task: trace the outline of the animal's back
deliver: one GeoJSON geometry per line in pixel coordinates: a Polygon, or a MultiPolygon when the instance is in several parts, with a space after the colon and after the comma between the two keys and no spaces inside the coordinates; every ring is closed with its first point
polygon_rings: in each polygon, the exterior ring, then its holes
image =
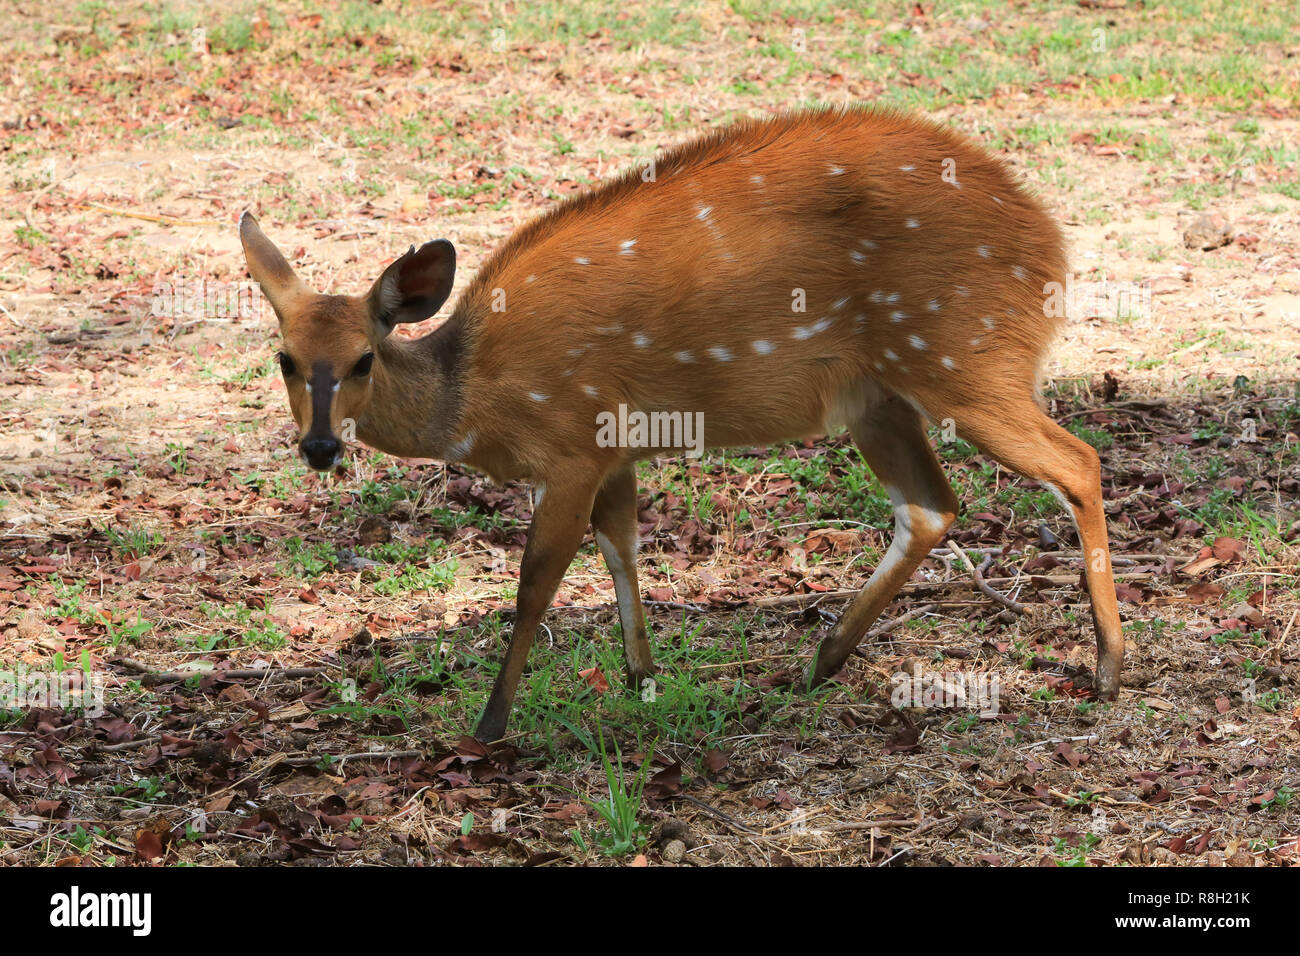
{"type": "Polygon", "coordinates": [[[471,312],[485,333],[483,359],[496,372],[494,401],[516,401],[521,417],[544,420],[578,403],[587,414],[614,407],[705,411],[709,445],[772,440],[820,431],[849,391],[874,387],[903,394],[937,419],[979,396],[994,402],[1002,390],[1033,390],[1039,362],[1058,321],[1044,311],[1044,284],[1065,280],[1061,233],[1037,202],[984,150],[944,127],[897,113],[867,109],[813,111],[742,122],[666,153],[648,171],[637,169],[561,206],[518,231],[484,267],[457,309],[471,312]],[[504,296],[504,310],[491,311],[492,296],[504,296]]]}

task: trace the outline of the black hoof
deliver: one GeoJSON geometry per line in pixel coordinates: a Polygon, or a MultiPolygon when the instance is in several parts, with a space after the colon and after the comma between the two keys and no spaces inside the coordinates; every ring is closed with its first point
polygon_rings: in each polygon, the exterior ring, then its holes
{"type": "Polygon", "coordinates": [[[479,722],[474,732],[474,736],[480,743],[487,744],[499,741],[505,737],[506,723],[505,719],[497,719],[484,715],[479,722]]]}

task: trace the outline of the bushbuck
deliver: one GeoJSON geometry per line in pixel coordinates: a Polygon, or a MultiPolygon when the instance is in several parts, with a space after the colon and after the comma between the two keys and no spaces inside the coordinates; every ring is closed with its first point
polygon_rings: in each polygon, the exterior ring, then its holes
{"type": "Polygon", "coordinates": [[[746,120],[704,136],[564,202],[518,229],[480,268],[444,322],[420,339],[390,335],[397,324],[425,321],[440,310],[453,289],[455,251],[445,238],[408,249],[360,296],[320,295],[307,288],[249,213],[239,220],[247,267],[278,315],[282,342],[280,361],[304,461],[317,471],[333,470],[343,452],[339,425],[350,418],[364,444],[394,455],[460,462],[499,480],[531,481],[539,492],[521,565],[514,633],[476,733],[484,741],[501,739],[534,635],[590,525],[614,581],[629,681],[635,686],[655,670],[637,584],[636,461],[680,450],[676,428],[609,428],[612,419],[701,420],[708,447],[768,445],[846,427],[892,500],[895,536],[871,576],[820,645],[807,675],[810,686],[832,677],[956,517],[957,501],[926,436],[925,421],[942,422],[1001,464],[1054,490],[1077,523],[1097,641],[1096,694],[1110,700],[1118,694],[1123,649],[1096,452],[1045,415],[1036,387],[1045,351],[1064,315],[1058,301],[1067,276],[1061,232],[1041,206],[992,155],[945,127],[895,112],[845,107],[746,120]]]}

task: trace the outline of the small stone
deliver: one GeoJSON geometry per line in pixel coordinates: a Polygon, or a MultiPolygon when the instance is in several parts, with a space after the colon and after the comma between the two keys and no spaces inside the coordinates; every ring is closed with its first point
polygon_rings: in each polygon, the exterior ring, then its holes
{"type": "Polygon", "coordinates": [[[385,848],[382,852],[382,857],[388,864],[405,866],[410,865],[407,852],[404,848],[394,845],[385,848]]]}
{"type": "Polygon", "coordinates": [[[1207,251],[1227,245],[1232,241],[1233,230],[1226,218],[1218,214],[1204,214],[1197,217],[1184,232],[1183,237],[1185,248],[1207,251]]]}
{"type": "Polygon", "coordinates": [[[373,636],[366,626],[361,626],[349,639],[347,643],[348,649],[354,653],[363,653],[373,646],[375,641],[373,636]]]}
{"type": "Polygon", "coordinates": [[[354,571],[363,570],[367,568],[380,566],[382,562],[358,556],[351,549],[343,549],[338,551],[336,556],[339,563],[339,567],[344,570],[354,571]]]}
{"type": "Polygon", "coordinates": [[[1153,862],[1162,863],[1168,865],[1178,865],[1180,861],[1178,855],[1171,850],[1165,847],[1155,846],[1150,849],[1150,857],[1153,862]]]}
{"type": "Polygon", "coordinates": [[[665,861],[671,863],[679,863],[684,859],[687,849],[685,844],[680,840],[671,840],[665,847],[662,854],[665,861]]]}
{"type": "Polygon", "coordinates": [[[377,516],[372,516],[365,519],[359,527],[358,535],[360,544],[366,546],[390,542],[392,536],[391,527],[385,518],[377,516]]]}
{"type": "Polygon", "coordinates": [[[657,826],[652,834],[652,841],[656,846],[664,847],[673,842],[681,842],[688,848],[695,846],[698,842],[687,824],[682,821],[672,818],[664,820],[657,826]]]}

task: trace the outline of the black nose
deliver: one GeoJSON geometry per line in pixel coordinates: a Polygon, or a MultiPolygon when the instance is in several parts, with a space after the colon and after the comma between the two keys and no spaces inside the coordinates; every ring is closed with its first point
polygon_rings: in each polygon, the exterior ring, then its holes
{"type": "Polygon", "coordinates": [[[305,460],[314,470],[325,471],[331,469],[337,461],[341,448],[340,442],[334,436],[309,436],[300,442],[300,449],[305,460]]]}

